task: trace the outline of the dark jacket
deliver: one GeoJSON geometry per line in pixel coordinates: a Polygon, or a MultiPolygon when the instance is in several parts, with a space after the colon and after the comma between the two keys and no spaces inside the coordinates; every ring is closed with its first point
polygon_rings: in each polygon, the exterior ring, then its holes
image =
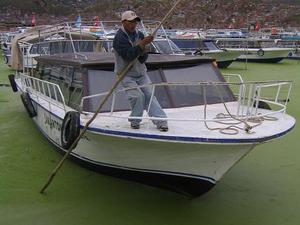
{"type": "Polygon", "coordinates": [[[129,62],[135,59],[138,55],[142,54],[138,59],[141,63],[145,63],[148,57],[148,54],[146,53],[143,54],[143,52],[142,48],[138,45],[136,45],[136,41],[144,39],[144,35],[143,33],[139,31],[132,33],[127,33],[127,34],[121,29],[119,29],[116,34],[113,41],[113,47],[116,52],[126,61],[129,62]]]}

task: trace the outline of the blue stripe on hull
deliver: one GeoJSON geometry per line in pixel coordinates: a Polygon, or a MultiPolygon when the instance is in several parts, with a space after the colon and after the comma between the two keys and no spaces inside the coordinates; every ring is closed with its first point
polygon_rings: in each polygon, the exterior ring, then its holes
{"type": "MultiPolygon", "coordinates": [[[[97,133],[103,134],[120,136],[141,138],[148,139],[165,140],[169,141],[188,142],[203,143],[228,144],[252,144],[264,142],[277,138],[278,138],[286,134],[293,129],[295,125],[294,124],[291,128],[281,133],[276,134],[271,136],[261,138],[237,139],[221,139],[194,137],[171,136],[159,135],[155,135],[139,133],[135,133],[119,131],[108,130],[97,128],[88,128],[89,131],[93,131],[97,133]]],[[[80,127],[83,128],[83,126],[80,127]]]]}

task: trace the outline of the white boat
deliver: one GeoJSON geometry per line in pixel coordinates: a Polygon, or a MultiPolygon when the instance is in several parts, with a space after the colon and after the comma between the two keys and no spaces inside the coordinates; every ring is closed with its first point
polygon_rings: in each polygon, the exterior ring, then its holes
{"type": "Polygon", "coordinates": [[[292,59],[299,60],[300,58],[300,38],[297,40],[277,40],[277,43],[278,47],[289,48],[290,48],[293,50],[288,53],[288,59],[292,59]]]}
{"type": "Polygon", "coordinates": [[[263,63],[277,63],[284,59],[288,56],[289,52],[293,50],[292,48],[285,48],[276,46],[276,42],[273,40],[250,39],[238,38],[224,38],[216,40],[217,44],[223,48],[227,49],[229,51],[236,51],[242,54],[235,60],[239,61],[243,61],[263,63]]]}
{"type": "MultiPolygon", "coordinates": [[[[195,197],[206,192],[216,185],[226,172],[257,145],[280,137],[292,130],[295,125],[295,119],[286,114],[287,99],[282,103],[282,98],[288,99],[292,83],[288,81],[254,82],[244,83],[240,75],[226,75],[232,82],[226,82],[219,69],[214,66],[211,59],[194,56],[150,55],[147,63],[148,73],[152,81],[152,94],[158,98],[168,117],[169,132],[161,132],[150,122],[152,118],[145,115],[140,130],[131,129],[128,120],[130,111],[124,88],[119,87],[90,126],[71,154],[72,159],[87,167],[102,173],[159,187],[195,197]],[[262,102],[277,109],[272,110],[259,108],[262,102]],[[268,89],[268,99],[261,94],[268,89]]],[[[14,79],[26,109],[41,132],[60,152],[65,153],[92,115],[101,101],[116,79],[113,71],[114,63],[113,55],[109,53],[86,53],[85,57],[76,54],[54,55],[37,57],[38,64],[34,77],[19,73],[14,79]]]]}

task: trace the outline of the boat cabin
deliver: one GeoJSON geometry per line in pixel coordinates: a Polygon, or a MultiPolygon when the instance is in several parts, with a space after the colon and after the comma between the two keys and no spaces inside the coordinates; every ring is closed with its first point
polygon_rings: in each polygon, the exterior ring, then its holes
{"type": "MultiPolygon", "coordinates": [[[[204,104],[204,100],[207,104],[213,104],[223,102],[234,101],[235,97],[226,84],[219,87],[220,93],[217,93],[212,85],[208,85],[205,91],[206,101],[203,96],[203,89],[199,85],[191,86],[188,82],[223,82],[225,81],[218,68],[213,65],[212,59],[195,56],[186,56],[155,54],[150,54],[147,63],[148,74],[151,80],[154,84],[173,83],[183,82],[181,86],[164,85],[155,87],[155,94],[163,108],[174,108],[198,105],[204,104]],[[219,98],[221,93],[223,99],[219,98]]],[[[114,70],[114,55],[111,53],[85,53],[85,55],[64,54],[36,57],[38,64],[34,77],[53,83],[58,84],[62,92],[66,105],[76,110],[81,110],[91,112],[95,111],[100,102],[104,97],[103,95],[89,99],[85,99],[82,106],[81,103],[83,96],[90,96],[109,91],[116,80],[116,76],[114,70]]],[[[130,109],[129,103],[124,92],[115,93],[114,106],[114,111],[121,111],[130,109]]],[[[112,97],[101,111],[111,111],[112,97]]]]}

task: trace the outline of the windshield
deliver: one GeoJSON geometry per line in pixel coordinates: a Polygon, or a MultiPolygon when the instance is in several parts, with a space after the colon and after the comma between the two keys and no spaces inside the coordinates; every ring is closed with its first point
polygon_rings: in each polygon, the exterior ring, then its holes
{"type": "Polygon", "coordinates": [[[159,53],[170,54],[178,53],[182,53],[182,52],[179,48],[173,41],[169,40],[165,39],[167,40],[155,40],[154,43],[155,47],[159,50],[159,53]]]}
{"type": "Polygon", "coordinates": [[[195,39],[196,40],[192,39],[172,39],[172,40],[181,50],[186,51],[194,51],[200,49],[202,49],[204,46],[195,39]]]}
{"type": "Polygon", "coordinates": [[[73,43],[69,40],[59,40],[55,41],[50,41],[37,43],[33,44],[33,45],[30,51],[31,54],[43,54],[41,55],[47,54],[51,54],[66,53],[73,53],[75,48],[76,53],[77,52],[99,52],[103,51],[103,45],[104,43],[100,41],[84,40],[73,40],[73,43]]]}
{"type": "Polygon", "coordinates": [[[204,51],[212,50],[218,50],[218,48],[213,41],[209,40],[195,39],[172,39],[172,40],[181,50],[186,51],[206,50],[204,51]]]}
{"type": "MultiPolygon", "coordinates": [[[[204,105],[204,90],[206,93],[206,100],[208,104],[213,104],[222,102],[221,96],[225,102],[236,100],[227,85],[218,86],[208,85],[204,86],[187,84],[183,85],[155,86],[155,95],[163,108],[174,108],[199,105],[204,105]]],[[[190,67],[169,69],[161,69],[148,71],[148,74],[153,84],[160,84],[164,82],[172,83],[177,82],[185,82],[208,81],[223,82],[224,80],[218,69],[217,69],[210,63],[206,63],[199,65],[190,67]]],[[[94,70],[89,70],[87,79],[85,85],[87,88],[86,95],[92,95],[109,91],[115,81],[115,76],[112,71],[94,70]]],[[[124,91],[120,91],[115,96],[114,111],[130,110],[129,102],[124,91]]],[[[104,98],[104,96],[84,100],[84,111],[88,111],[92,112],[95,111],[99,104],[104,98]]],[[[110,111],[112,100],[112,96],[104,106],[102,111],[110,111]]],[[[119,90],[123,88],[120,86],[119,90]]]]}
{"type": "Polygon", "coordinates": [[[212,41],[204,41],[205,44],[208,50],[218,50],[218,48],[214,42],[212,41]]]}

